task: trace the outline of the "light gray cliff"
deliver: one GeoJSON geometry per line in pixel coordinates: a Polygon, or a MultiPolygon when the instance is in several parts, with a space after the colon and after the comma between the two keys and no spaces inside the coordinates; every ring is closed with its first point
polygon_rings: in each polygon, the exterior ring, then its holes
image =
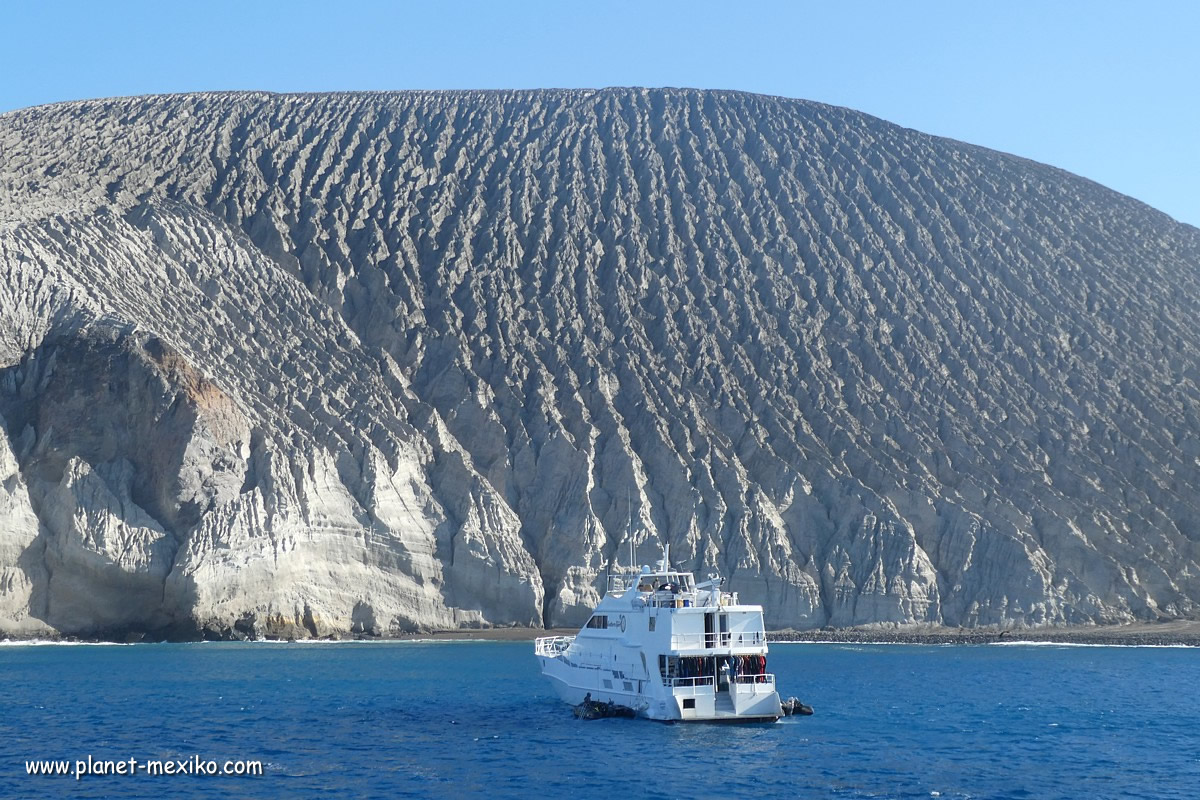
{"type": "Polygon", "coordinates": [[[580,623],[632,528],[643,563],[667,540],[684,567],[718,567],[745,599],[763,603],[770,627],[872,624],[1039,625],[1198,616],[1200,538],[1200,232],[1126,197],[1045,165],[900,128],[843,108],[730,92],[624,90],[313,95],[204,94],[59,104],[0,116],[0,635],[316,635],[470,626],[580,623]]]}

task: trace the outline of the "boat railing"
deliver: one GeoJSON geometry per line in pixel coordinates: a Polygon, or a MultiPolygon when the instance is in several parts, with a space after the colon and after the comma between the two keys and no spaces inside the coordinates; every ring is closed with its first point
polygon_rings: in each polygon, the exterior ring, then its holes
{"type": "Polygon", "coordinates": [[[540,637],[535,640],[535,656],[557,657],[568,649],[574,640],[573,636],[552,636],[548,637],[540,637]]]}
{"type": "Polygon", "coordinates": [[[765,631],[729,631],[721,632],[686,634],[672,634],[671,639],[671,649],[677,650],[753,647],[762,646],[766,641],[765,631]]]}
{"type": "Polygon", "coordinates": [[[697,598],[695,592],[672,592],[659,590],[652,593],[647,600],[647,604],[652,607],[667,608],[682,608],[695,606],[697,598]]]}
{"type": "Polygon", "coordinates": [[[678,677],[670,679],[670,684],[673,690],[683,689],[682,694],[699,694],[701,689],[711,689],[715,690],[715,678],[712,676],[698,676],[696,677],[678,677]]]}
{"type": "Polygon", "coordinates": [[[719,597],[714,597],[711,592],[655,590],[649,593],[645,600],[646,604],[652,607],[671,608],[706,607],[719,606],[738,605],[739,601],[737,593],[720,593],[719,597]]]}
{"type": "Polygon", "coordinates": [[[747,692],[756,694],[761,693],[767,693],[775,691],[775,675],[768,673],[760,673],[758,674],[741,674],[734,676],[731,680],[738,685],[738,692],[747,692]]]}
{"type": "Polygon", "coordinates": [[[608,574],[608,580],[607,593],[620,594],[635,586],[638,581],[639,575],[635,574],[608,574]]]}

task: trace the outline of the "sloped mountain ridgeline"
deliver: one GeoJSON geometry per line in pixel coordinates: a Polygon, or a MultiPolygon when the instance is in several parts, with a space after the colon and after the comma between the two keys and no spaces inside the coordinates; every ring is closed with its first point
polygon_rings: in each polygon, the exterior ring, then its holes
{"type": "Polygon", "coordinates": [[[450,92],[314,95],[202,94],[59,104],[0,114],[0,631],[9,635],[167,633],[186,636],[301,636],[495,625],[573,625],[585,618],[632,537],[645,564],[669,541],[675,561],[702,574],[717,567],[743,599],[763,603],[770,628],[932,623],[954,626],[1028,626],[1196,617],[1200,600],[1199,232],[1129,198],[1049,166],[913,131],[840,107],[731,92],[617,89],[600,91],[450,92]]]}

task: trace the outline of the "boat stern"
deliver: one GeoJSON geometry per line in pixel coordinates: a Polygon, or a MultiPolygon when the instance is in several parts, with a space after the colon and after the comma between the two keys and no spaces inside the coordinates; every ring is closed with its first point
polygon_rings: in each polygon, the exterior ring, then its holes
{"type": "Polygon", "coordinates": [[[757,681],[735,682],[730,684],[730,694],[734,712],[738,717],[779,719],[784,715],[780,698],[775,686],[773,675],[758,676],[767,680],[757,681]]]}

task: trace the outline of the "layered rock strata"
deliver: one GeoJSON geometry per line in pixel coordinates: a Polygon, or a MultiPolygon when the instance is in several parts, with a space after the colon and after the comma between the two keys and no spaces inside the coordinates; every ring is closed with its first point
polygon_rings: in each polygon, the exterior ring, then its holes
{"type": "Polygon", "coordinates": [[[820,104],[728,92],[630,90],[309,95],[202,94],[61,104],[0,114],[0,634],[314,636],[498,625],[575,625],[585,617],[631,537],[644,563],[667,541],[683,567],[720,570],[744,599],[763,602],[771,628],[862,625],[1035,626],[1196,617],[1200,590],[1199,230],[1063,171],[820,104]]]}

